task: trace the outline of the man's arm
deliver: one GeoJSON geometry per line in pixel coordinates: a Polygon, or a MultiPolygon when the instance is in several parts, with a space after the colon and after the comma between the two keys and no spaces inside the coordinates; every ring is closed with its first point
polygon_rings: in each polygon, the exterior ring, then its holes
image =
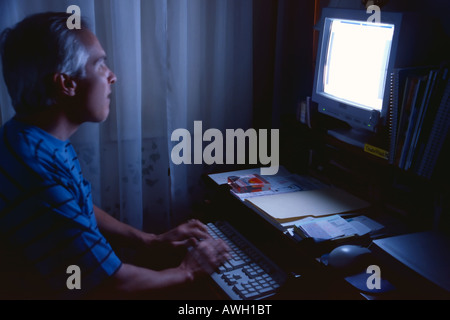
{"type": "Polygon", "coordinates": [[[165,245],[169,245],[176,248],[181,247],[187,248],[196,245],[199,240],[207,239],[211,238],[207,231],[206,227],[199,220],[192,220],[160,235],[156,235],[144,232],[117,220],[101,209],[94,205],[94,211],[100,231],[108,238],[113,238],[118,240],[125,244],[150,247],[163,244],[165,245]]]}
{"type": "Polygon", "coordinates": [[[122,222],[116,219],[103,210],[98,207],[94,205],[94,211],[98,226],[103,235],[108,238],[112,238],[127,244],[134,245],[150,244],[157,240],[157,236],[149,233],[146,233],[122,222]]]}
{"type": "Polygon", "coordinates": [[[93,298],[135,298],[158,297],[162,292],[170,293],[170,290],[176,290],[177,286],[190,283],[199,275],[211,273],[230,257],[228,253],[226,244],[222,240],[208,239],[198,243],[196,247],[192,248],[178,267],[157,271],[124,263],[116,273],[110,278],[106,284],[101,287],[94,294],[93,298]]]}
{"type": "Polygon", "coordinates": [[[205,227],[199,220],[192,220],[160,235],[148,234],[119,221],[94,205],[94,210],[100,231],[106,236],[111,236],[131,244],[144,245],[149,248],[167,244],[173,248],[185,248],[187,253],[181,263],[176,267],[158,271],[124,263],[114,275],[94,294],[94,298],[133,298],[146,297],[176,289],[180,285],[190,283],[201,274],[210,274],[217,268],[230,258],[228,246],[221,240],[212,239],[207,232],[205,227]]]}

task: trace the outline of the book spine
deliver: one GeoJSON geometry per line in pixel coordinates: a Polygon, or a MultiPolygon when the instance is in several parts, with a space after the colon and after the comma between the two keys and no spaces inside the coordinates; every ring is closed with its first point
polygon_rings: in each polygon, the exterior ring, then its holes
{"type": "Polygon", "coordinates": [[[418,85],[415,94],[411,107],[411,112],[409,118],[405,139],[399,165],[400,168],[406,170],[406,166],[408,157],[411,150],[411,143],[414,132],[413,131],[416,123],[418,112],[418,102],[423,93],[423,79],[419,79],[418,85]]]}
{"type": "Polygon", "coordinates": [[[417,111],[417,116],[412,132],[412,137],[411,141],[410,148],[406,162],[405,169],[408,170],[413,166],[413,159],[416,153],[417,143],[419,136],[420,136],[424,118],[428,108],[429,100],[436,77],[436,71],[431,69],[426,80],[426,81],[421,99],[418,101],[419,103],[417,111]]]}
{"type": "Polygon", "coordinates": [[[403,149],[405,138],[406,140],[406,132],[408,124],[407,122],[410,115],[413,98],[417,89],[418,82],[418,78],[415,76],[407,76],[402,86],[404,86],[403,95],[403,99],[401,104],[399,108],[399,123],[397,131],[395,156],[394,163],[396,166],[400,167],[400,160],[403,149]]]}
{"type": "Polygon", "coordinates": [[[445,91],[441,100],[441,102],[435,118],[428,142],[425,149],[423,159],[419,169],[418,174],[426,178],[431,178],[436,162],[449,130],[450,124],[450,83],[447,75],[446,80],[445,91]]]}
{"type": "Polygon", "coordinates": [[[445,89],[446,80],[448,72],[448,69],[444,67],[436,70],[436,74],[431,90],[428,101],[428,105],[426,113],[425,112],[423,122],[422,124],[420,134],[417,141],[416,152],[413,162],[412,171],[417,174],[421,175],[419,170],[424,158],[424,154],[427,143],[430,137],[430,135],[436,116],[437,111],[441,103],[445,89]]]}

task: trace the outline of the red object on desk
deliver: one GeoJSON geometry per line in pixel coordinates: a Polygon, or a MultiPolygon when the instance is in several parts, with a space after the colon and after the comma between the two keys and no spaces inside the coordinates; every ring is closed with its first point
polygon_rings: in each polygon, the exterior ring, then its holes
{"type": "Polygon", "coordinates": [[[241,193],[257,192],[261,191],[270,190],[270,183],[259,175],[257,174],[248,174],[250,175],[238,176],[232,176],[228,177],[228,183],[236,193],[241,193]]]}

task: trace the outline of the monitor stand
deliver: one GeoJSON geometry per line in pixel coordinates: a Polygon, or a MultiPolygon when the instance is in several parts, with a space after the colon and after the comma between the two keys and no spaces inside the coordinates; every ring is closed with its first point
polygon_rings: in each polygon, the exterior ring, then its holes
{"type": "Polygon", "coordinates": [[[372,136],[372,132],[363,129],[353,128],[348,128],[344,129],[340,128],[338,129],[331,129],[326,132],[331,136],[339,140],[354,146],[364,149],[365,144],[369,141],[372,136]]]}

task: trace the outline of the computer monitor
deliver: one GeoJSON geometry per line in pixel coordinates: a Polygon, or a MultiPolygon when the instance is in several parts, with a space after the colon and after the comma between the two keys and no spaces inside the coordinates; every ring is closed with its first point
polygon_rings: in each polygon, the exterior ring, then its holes
{"type": "MultiPolygon", "coordinates": [[[[386,126],[388,117],[390,88],[390,79],[393,68],[411,66],[424,59],[424,52],[420,40],[413,38],[420,19],[398,12],[381,12],[381,21],[376,23],[368,22],[370,15],[364,10],[357,10],[333,8],[323,8],[321,19],[316,27],[320,30],[312,98],[318,105],[318,111],[341,121],[347,125],[334,128],[329,128],[328,132],[337,138],[354,145],[363,146],[380,128],[386,126]]],[[[424,32],[418,32],[417,36],[424,35],[424,32]]]]}

